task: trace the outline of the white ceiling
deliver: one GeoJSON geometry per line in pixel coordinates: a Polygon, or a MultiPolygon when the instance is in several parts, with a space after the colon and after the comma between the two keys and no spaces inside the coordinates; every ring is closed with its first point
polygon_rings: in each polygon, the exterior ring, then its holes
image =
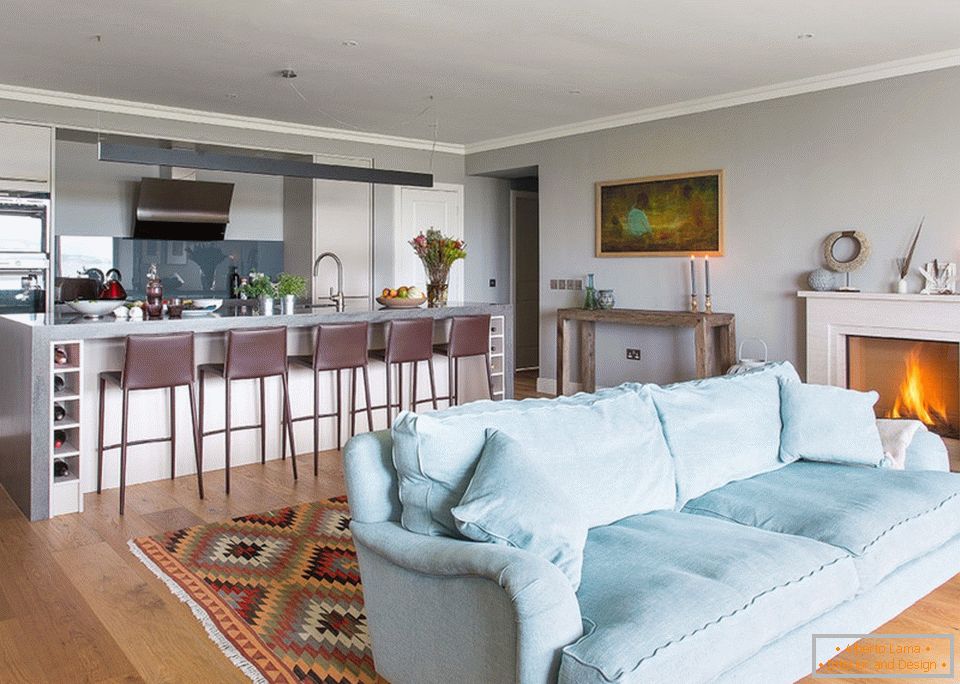
{"type": "Polygon", "coordinates": [[[960,48],[960,0],[605,0],[601,3],[564,0],[272,0],[150,0],[3,0],[4,20],[0,25],[0,83],[414,138],[432,138],[436,118],[439,140],[467,144],[595,119],[960,48]],[[288,66],[300,73],[294,83],[308,101],[304,102],[276,72],[288,66]],[[815,37],[800,41],[797,34],[810,32],[815,37]],[[341,42],[353,39],[360,45],[346,48],[341,42]]]}

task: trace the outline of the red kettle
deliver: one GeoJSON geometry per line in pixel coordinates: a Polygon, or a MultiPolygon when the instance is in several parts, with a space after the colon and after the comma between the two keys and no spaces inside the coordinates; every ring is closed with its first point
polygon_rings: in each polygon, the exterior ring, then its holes
{"type": "Polygon", "coordinates": [[[122,274],[116,269],[110,269],[105,275],[105,280],[100,289],[99,295],[99,299],[104,300],[125,300],[127,297],[126,291],[121,284],[122,274]]]}

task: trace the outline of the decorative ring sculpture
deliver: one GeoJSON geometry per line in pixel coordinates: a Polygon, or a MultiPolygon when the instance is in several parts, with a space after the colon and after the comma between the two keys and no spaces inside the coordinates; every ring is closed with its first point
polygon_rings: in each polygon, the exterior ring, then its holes
{"type": "Polygon", "coordinates": [[[836,272],[847,273],[855,271],[864,266],[871,254],[871,245],[866,235],[859,231],[849,230],[847,231],[837,231],[830,234],[826,237],[823,243],[824,260],[827,268],[836,272]],[[857,250],[851,259],[845,261],[838,260],[834,254],[834,248],[837,242],[844,238],[849,238],[857,242],[857,250]]]}

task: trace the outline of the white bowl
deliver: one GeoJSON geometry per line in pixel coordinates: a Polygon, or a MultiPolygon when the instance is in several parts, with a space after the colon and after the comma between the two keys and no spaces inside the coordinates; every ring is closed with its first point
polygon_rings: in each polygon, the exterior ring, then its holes
{"type": "Polygon", "coordinates": [[[88,318],[98,318],[111,313],[118,307],[119,303],[117,300],[77,300],[66,303],[68,307],[88,318]]]}
{"type": "Polygon", "coordinates": [[[192,308],[211,312],[215,311],[221,307],[223,303],[223,299],[215,298],[202,298],[200,299],[192,299],[192,308]]]}

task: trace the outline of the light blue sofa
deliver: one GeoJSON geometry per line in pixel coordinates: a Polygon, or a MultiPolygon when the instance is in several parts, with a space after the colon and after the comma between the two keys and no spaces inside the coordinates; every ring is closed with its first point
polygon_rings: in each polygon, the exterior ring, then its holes
{"type": "MultiPolygon", "coordinates": [[[[777,363],[739,380],[719,378],[658,388],[657,410],[674,463],[677,505],[592,527],[587,538],[578,591],[555,565],[521,548],[468,541],[443,526],[451,501],[457,502],[480,454],[475,440],[487,425],[535,430],[537,423],[621,393],[651,391],[637,384],[559,399],[477,403],[440,412],[460,429],[441,471],[429,471],[427,496],[414,502],[410,482],[405,482],[407,498],[402,506],[397,462],[408,469],[410,454],[399,454],[391,433],[383,431],[353,437],[345,449],[346,478],[374,659],[379,673],[393,683],[504,682],[579,684],[617,682],[790,682],[810,673],[812,633],[869,633],[960,571],[960,474],[949,473],[943,440],[928,432],[918,432],[907,451],[907,471],[800,461],[788,464],[727,458],[723,450],[758,448],[779,430],[779,409],[764,405],[771,376],[797,376],[791,366],[777,363]],[[702,409],[735,386],[742,394],[716,403],[715,411],[728,423],[747,413],[753,417],[722,431],[711,449],[702,449],[690,436],[712,428],[702,409]],[[414,507],[422,505],[436,509],[427,534],[408,531],[414,507]]],[[[589,433],[592,443],[615,436],[589,433]]]]}

